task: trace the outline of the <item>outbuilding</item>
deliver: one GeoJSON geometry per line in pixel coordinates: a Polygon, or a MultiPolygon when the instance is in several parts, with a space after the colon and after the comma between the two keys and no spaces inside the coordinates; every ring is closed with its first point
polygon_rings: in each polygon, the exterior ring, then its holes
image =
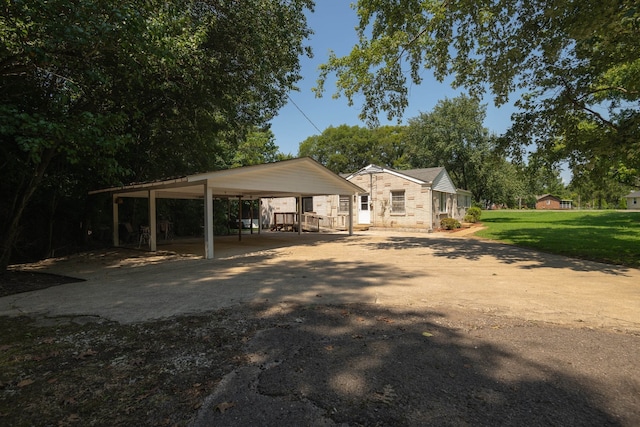
{"type": "Polygon", "coordinates": [[[564,200],[550,194],[545,194],[537,198],[536,205],[536,210],[565,210],[572,209],[572,200],[564,200]]]}
{"type": "Polygon", "coordinates": [[[627,209],[630,210],[640,210],[640,191],[634,191],[629,194],[625,196],[627,203],[627,209]]]}
{"type": "MultiPolygon", "coordinates": [[[[304,157],[278,162],[210,172],[157,181],[140,183],[91,191],[89,194],[109,193],[112,197],[113,217],[113,246],[120,246],[119,229],[119,199],[128,197],[148,199],[149,239],[149,248],[154,252],[157,248],[156,237],[159,231],[156,214],[156,199],[166,198],[173,199],[202,199],[204,203],[203,213],[205,257],[209,259],[214,258],[213,225],[213,207],[214,199],[238,198],[240,200],[255,200],[274,197],[294,197],[300,201],[299,205],[301,210],[303,198],[321,195],[336,194],[347,196],[348,200],[352,201],[357,193],[362,192],[361,188],[336,174],[310,158],[304,157]]],[[[347,227],[351,235],[353,231],[353,218],[349,215],[347,227]]],[[[297,217],[299,222],[302,217],[301,212],[297,217]]],[[[298,223],[298,231],[302,230],[298,223]]]]}

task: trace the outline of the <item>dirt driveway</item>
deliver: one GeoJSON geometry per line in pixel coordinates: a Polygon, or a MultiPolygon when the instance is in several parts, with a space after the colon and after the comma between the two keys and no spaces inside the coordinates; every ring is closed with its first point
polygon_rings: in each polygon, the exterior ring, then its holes
{"type": "MultiPolygon", "coordinates": [[[[252,330],[242,341],[247,363],[226,373],[212,388],[190,420],[191,425],[623,425],[640,425],[640,271],[551,255],[455,235],[405,235],[369,232],[356,235],[262,235],[216,241],[217,260],[204,260],[194,256],[115,251],[44,262],[24,267],[82,278],[86,281],[0,299],[0,315],[63,316],[97,316],[130,325],[162,318],[175,318],[178,324],[180,316],[229,309],[235,337],[252,330]]],[[[197,332],[208,337],[222,327],[216,323],[197,332]]]]}
{"type": "MultiPolygon", "coordinates": [[[[26,294],[0,299],[0,314],[37,313],[52,315],[88,314],[126,323],[199,312],[250,302],[256,303],[285,301],[307,304],[329,303],[333,304],[364,303],[386,307],[409,308],[446,306],[577,326],[589,326],[640,332],[640,270],[573,259],[476,239],[444,234],[407,235],[368,232],[352,236],[345,235],[268,233],[246,236],[239,243],[235,237],[218,238],[216,244],[217,259],[205,260],[193,255],[152,254],[129,250],[89,253],[65,259],[51,260],[24,267],[86,279],[86,281],[26,294]]],[[[182,252],[198,253],[201,243],[179,246],[182,252]]]]}

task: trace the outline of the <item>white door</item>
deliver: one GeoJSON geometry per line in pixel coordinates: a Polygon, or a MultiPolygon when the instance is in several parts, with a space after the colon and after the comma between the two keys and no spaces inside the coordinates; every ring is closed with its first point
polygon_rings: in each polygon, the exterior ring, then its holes
{"type": "Polygon", "coordinates": [[[359,195],[358,212],[358,224],[370,224],[370,212],[369,195],[359,195]]]}

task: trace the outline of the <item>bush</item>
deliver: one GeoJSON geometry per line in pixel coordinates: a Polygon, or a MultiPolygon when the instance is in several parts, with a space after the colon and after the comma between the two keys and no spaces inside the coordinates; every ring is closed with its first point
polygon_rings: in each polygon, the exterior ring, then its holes
{"type": "Polygon", "coordinates": [[[450,230],[457,229],[461,227],[461,225],[459,221],[453,218],[446,218],[442,219],[440,224],[442,229],[450,230]]]}
{"type": "Polygon", "coordinates": [[[474,223],[478,222],[481,216],[481,209],[478,207],[473,206],[468,209],[464,219],[465,222],[474,223]]]}

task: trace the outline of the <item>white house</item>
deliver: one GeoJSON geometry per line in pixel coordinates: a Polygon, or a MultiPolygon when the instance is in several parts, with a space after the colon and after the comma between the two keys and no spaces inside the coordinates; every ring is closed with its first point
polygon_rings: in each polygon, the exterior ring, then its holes
{"type": "Polygon", "coordinates": [[[640,210],[640,191],[634,191],[629,194],[625,197],[627,201],[627,209],[630,210],[640,210]]]}

